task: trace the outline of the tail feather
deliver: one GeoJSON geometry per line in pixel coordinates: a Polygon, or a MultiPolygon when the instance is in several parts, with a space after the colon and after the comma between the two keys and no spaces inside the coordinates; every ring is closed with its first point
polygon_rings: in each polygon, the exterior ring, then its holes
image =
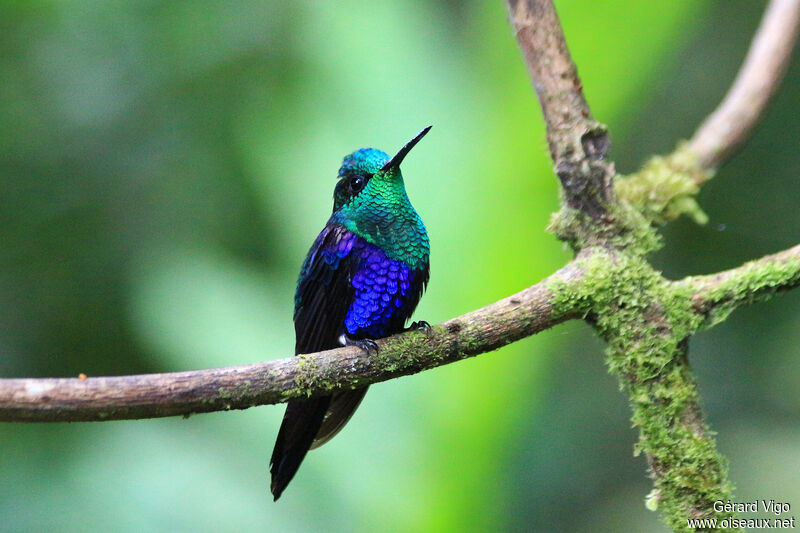
{"type": "Polygon", "coordinates": [[[322,424],[331,401],[331,396],[304,400],[293,400],[289,402],[281,425],[270,462],[271,482],[271,491],[275,500],[277,500],[296,473],[306,454],[310,448],[322,424]]]}
{"type": "Polygon", "coordinates": [[[271,491],[276,501],[295,475],[308,451],[324,444],[339,432],[349,420],[358,407],[367,391],[366,388],[343,392],[330,396],[306,400],[293,400],[289,402],[278,434],[270,463],[271,481],[271,491]]]}
{"type": "Polygon", "coordinates": [[[338,393],[333,396],[322,424],[318,431],[312,444],[310,449],[314,449],[324,444],[334,437],[346,424],[350,419],[360,404],[367,391],[367,386],[366,388],[338,393]]]}

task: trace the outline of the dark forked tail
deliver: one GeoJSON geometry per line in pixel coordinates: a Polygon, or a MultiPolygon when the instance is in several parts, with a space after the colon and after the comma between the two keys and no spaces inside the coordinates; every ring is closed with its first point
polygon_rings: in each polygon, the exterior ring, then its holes
{"type": "Polygon", "coordinates": [[[271,484],[271,491],[275,500],[277,500],[294,476],[313,442],[321,426],[331,401],[331,396],[303,400],[293,400],[288,402],[286,411],[281,425],[270,462],[271,484]]]}
{"type": "Polygon", "coordinates": [[[327,397],[305,400],[293,400],[289,402],[276,442],[271,461],[271,473],[272,477],[271,490],[275,500],[278,499],[297,471],[306,454],[309,450],[323,445],[341,430],[358,407],[368,388],[349,391],[340,392],[327,397]]]}

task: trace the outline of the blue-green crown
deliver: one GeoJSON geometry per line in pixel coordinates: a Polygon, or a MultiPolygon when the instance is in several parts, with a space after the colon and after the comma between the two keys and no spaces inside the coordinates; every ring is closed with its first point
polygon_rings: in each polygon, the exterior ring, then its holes
{"type": "Polygon", "coordinates": [[[372,148],[362,148],[345,157],[337,175],[341,178],[357,173],[366,174],[373,174],[379,171],[389,160],[389,156],[383,151],[372,148]]]}

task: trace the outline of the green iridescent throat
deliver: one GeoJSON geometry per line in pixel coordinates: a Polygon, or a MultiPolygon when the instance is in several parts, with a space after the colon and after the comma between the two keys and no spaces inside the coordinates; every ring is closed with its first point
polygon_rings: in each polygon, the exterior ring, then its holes
{"type": "Polygon", "coordinates": [[[403,261],[412,268],[421,268],[428,264],[430,250],[428,237],[424,224],[409,200],[399,168],[391,168],[374,174],[362,191],[349,202],[333,214],[330,221],[344,226],[350,231],[382,249],[391,259],[403,261]]]}

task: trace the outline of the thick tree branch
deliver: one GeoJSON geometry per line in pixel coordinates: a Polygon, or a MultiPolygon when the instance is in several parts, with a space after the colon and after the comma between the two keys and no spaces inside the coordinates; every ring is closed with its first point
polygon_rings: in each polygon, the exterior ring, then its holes
{"type": "Polygon", "coordinates": [[[585,213],[595,220],[603,218],[613,197],[613,165],[604,160],[609,147],[606,127],[593,120],[579,80],[576,67],[571,58],[562,29],[552,2],[548,0],[510,0],[507,4],[518,42],[524,54],[530,77],[536,90],[546,123],[548,142],[555,172],[559,176],[567,206],[585,213]]]}
{"type": "Polygon", "coordinates": [[[699,167],[712,171],[731,156],[735,151],[750,135],[753,128],[762,115],[770,99],[776,91],[789,63],[800,25],[800,0],[771,0],[747,55],[734,83],[723,101],[698,129],[689,143],[688,149],[699,157],[699,167]]]}
{"type": "MultiPolygon", "coordinates": [[[[584,296],[609,289],[584,280],[599,277],[613,284],[617,276],[599,273],[614,267],[615,260],[593,263],[594,255],[587,253],[538,284],[490,305],[445,322],[428,334],[415,332],[398,335],[379,341],[380,351],[376,357],[350,347],[255,364],[194,371],[114,377],[0,379],[0,421],[35,422],[93,421],[162,417],[234,409],[284,402],[291,398],[323,394],[335,390],[371,384],[437,367],[493,350],[572,318],[580,318],[588,312],[584,296]]],[[[690,277],[673,284],[685,290],[693,311],[713,324],[737,306],[766,298],[778,292],[800,286],[800,249],[800,245],[718,274],[690,277]]]]}
{"type": "MultiPolygon", "coordinates": [[[[359,387],[418,372],[484,353],[544,330],[575,316],[568,305],[553,306],[557,296],[550,287],[555,286],[563,293],[581,280],[583,272],[572,262],[545,280],[514,295],[446,322],[429,333],[411,332],[378,341],[380,349],[378,355],[370,355],[359,349],[350,347],[255,364],[223,368],[173,373],[91,378],[0,379],[0,421],[50,422],[57,421],[95,421],[162,417],[234,409],[284,402],[289,399],[329,393],[335,390],[359,387]]],[[[561,295],[558,300],[569,301],[568,297],[561,295]]]]}

